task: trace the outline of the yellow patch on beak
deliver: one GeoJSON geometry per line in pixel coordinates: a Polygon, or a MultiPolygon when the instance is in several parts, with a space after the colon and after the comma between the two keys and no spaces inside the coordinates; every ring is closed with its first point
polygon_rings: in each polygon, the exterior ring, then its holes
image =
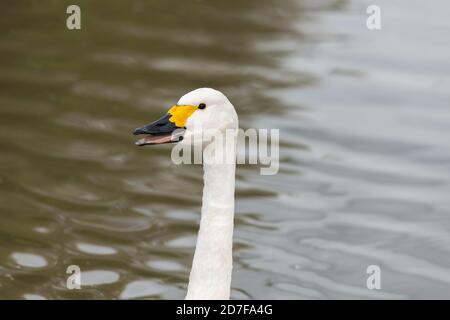
{"type": "Polygon", "coordinates": [[[173,116],[169,117],[169,121],[173,123],[178,127],[183,128],[186,126],[186,122],[189,117],[190,116],[199,108],[195,106],[183,105],[174,105],[173,107],[169,109],[168,113],[173,116]]]}

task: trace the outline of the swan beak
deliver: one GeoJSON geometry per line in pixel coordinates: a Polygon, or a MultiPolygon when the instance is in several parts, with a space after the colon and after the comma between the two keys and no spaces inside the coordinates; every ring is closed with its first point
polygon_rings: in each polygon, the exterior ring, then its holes
{"type": "Polygon", "coordinates": [[[143,127],[135,129],[133,133],[135,135],[145,134],[146,136],[140,139],[135,144],[139,146],[158,144],[171,143],[175,143],[183,140],[183,136],[187,120],[198,108],[197,106],[183,105],[174,105],[169,109],[167,114],[159,119],[143,127]]]}
{"type": "Polygon", "coordinates": [[[174,123],[169,120],[172,115],[167,113],[166,115],[155,121],[149,124],[139,128],[136,128],[133,133],[135,135],[146,135],[134,143],[138,146],[151,145],[157,144],[174,143],[181,141],[183,138],[184,128],[177,127],[174,123]]]}

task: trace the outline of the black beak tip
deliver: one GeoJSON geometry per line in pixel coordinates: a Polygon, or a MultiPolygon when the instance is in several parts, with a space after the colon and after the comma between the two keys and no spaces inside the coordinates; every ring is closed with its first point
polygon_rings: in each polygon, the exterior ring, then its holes
{"type": "Polygon", "coordinates": [[[142,134],[144,133],[142,129],[143,128],[137,128],[133,131],[133,135],[137,135],[142,134]]]}

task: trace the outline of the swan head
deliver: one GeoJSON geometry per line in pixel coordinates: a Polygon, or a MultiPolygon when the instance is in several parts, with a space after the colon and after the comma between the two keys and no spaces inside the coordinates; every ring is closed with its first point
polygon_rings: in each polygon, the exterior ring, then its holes
{"type": "Polygon", "coordinates": [[[237,129],[238,125],[238,118],[234,107],[224,94],[217,90],[209,88],[199,88],[188,93],[182,96],[176,104],[172,106],[164,116],[149,124],[134,130],[133,135],[145,135],[135,143],[140,146],[179,142],[189,137],[205,137],[204,133],[210,130],[225,132],[226,129],[237,129]]]}

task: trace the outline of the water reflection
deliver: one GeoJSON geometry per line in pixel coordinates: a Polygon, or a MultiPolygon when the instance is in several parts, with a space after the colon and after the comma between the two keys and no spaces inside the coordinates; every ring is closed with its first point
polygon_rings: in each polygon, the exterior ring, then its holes
{"type": "Polygon", "coordinates": [[[104,270],[90,270],[88,271],[84,271],[82,272],[81,281],[81,285],[82,287],[87,286],[96,286],[100,285],[113,283],[118,281],[120,277],[118,273],[112,271],[104,270]]]}
{"type": "Polygon", "coordinates": [[[47,262],[45,258],[41,256],[36,254],[26,253],[21,253],[17,252],[12,255],[12,259],[20,266],[32,268],[41,268],[46,266],[47,262]]]}
{"type": "Polygon", "coordinates": [[[225,91],[238,110],[242,127],[281,128],[280,173],[275,176],[260,176],[258,167],[240,166],[237,173],[237,193],[232,297],[237,299],[416,298],[449,297],[450,270],[448,209],[450,148],[446,133],[450,123],[447,58],[450,50],[445,36],[450,28],[443,9],[449,6],[442,0],[432,7],[408,2],[408,13],[396,3],[382,1],[390,32],[368,33],[364,23],[365,6],[357,1],[279,1],[269,0],[194,2],[164,1],[80,1],[84,26],[81,32],[67,32],[63,20],[66,5],[49,1],[8,2],[2,5],[0,44],[0,191],[0,298],[152,299],[184,297],[198,224],[202,176],[199,166],[174,166],[169,160],[169,147],[135,149],[131,129],[160,115],[183,94],[196,87],[209,86],[225,91]],[[379,264],[383,271],[383,292],[368,291],[365,286],[367,265],[379,264]],[[82,269],[83,290],[66,290],[66,267],[75,263],[82,269]],[[435,19],[426,22],[417,16],[424,11],[435,19]]]}
{"type": "Polygon", "coordinates": [[[97,245],[85,243],[78,243],[77,246],[78,250],[89,254],[100,255],[109,255],[117,253],[115,249],[110,247],[97,245]]]}
{"type": "Polygon", "coordinates": [[[46,300],[46,298],[40,295],[32,294],[25,294],[23,297],[24,299],[29,300],[46,300]]]}

